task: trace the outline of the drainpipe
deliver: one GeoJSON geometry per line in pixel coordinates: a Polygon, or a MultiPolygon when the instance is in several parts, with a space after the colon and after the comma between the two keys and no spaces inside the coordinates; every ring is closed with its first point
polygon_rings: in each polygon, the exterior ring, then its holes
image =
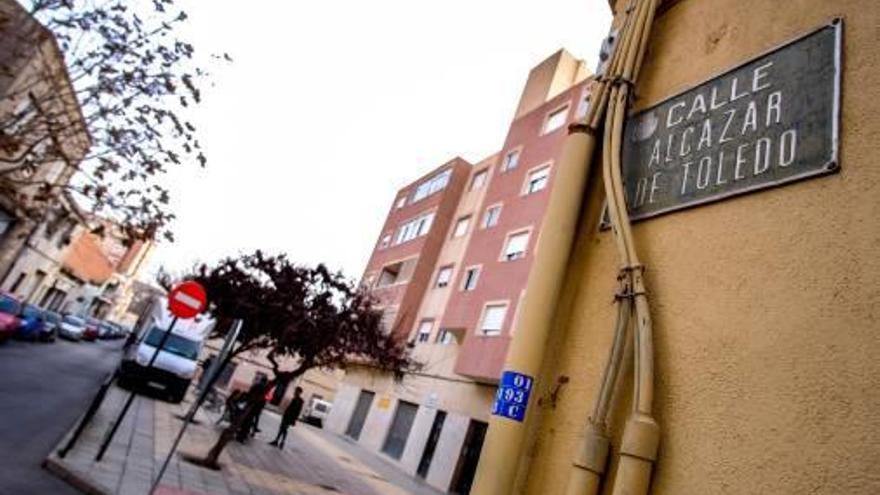
{"type": "MultiPolygon", "coordinates": [[[[541,230],[534,251],[534,257],[520,311],[516,337],[511,342],[504,369],[533,377],[537,376],[542,365],[545,348],[575,234],[588,172],[587,164],[595,148],[595,138],[586,125],[573,124],[565,141],[541,230]]],[[[493,415],[490,420],[473,487],[471,493],[475,495],[506,495],[512,492],[526,431],[525,424],[493,415]]]]}
{"type": "MultiPolygon", "coordinates": [[[[616,245],[621,256],[619,314],[612,351],[603,381],[604,388],[596,407],[605,415],[622,357],[629,314],[635,309],[636,329],[633,333],[636,351],[636,400],[625,430],[619,466],[613,493],[617,495],[646,494],[659,439],[659,429],[651,416],[653,365],[650,318],[641,267],[635,254],[619,175],[621,134],[630,90],[644,55],[657,0],[630,0],[622,32],[609,65],[608,76],[600,77],[594,89],[593,102],[583,123],[570,126],[534,255],[516,334],[509,349],[504,369],[535,378],[540,371],[575,234],[588,174],[596,144],[597,131],[608,108],[603,150],[604,180],[616,245]]],[[[525,439],[526,428],[524,423],[492,415],[472,490],[475,495],[507,495],[512,493],[525,439]]],[[[602,418],[591,418],[582,447],[575,457],[567,489],[569,495],[597,494],[610,448],[610,442],[602,418]]],[[[531,415],[528,406],[524,417],[527,422],[531,415]]]]}

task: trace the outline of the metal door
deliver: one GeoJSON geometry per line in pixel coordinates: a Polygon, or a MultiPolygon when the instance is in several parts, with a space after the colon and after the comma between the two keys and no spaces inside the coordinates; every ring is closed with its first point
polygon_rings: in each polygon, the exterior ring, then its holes
{"type": "Polygon", "coordinates": [[[353,413],[346,431],[346,435],[356,440],[359,439],[367,415],[371,404],[375,395],[372,391],[362,390],[359,396],[353,413]]]}
{"type": "Polygon", "coordinates": [[[416,413],[418,409],[418,405],[403,401],[399,401],[391,426],[382,448],[382,451],[394,459],[400,459],[406,444],[416,413]]]}

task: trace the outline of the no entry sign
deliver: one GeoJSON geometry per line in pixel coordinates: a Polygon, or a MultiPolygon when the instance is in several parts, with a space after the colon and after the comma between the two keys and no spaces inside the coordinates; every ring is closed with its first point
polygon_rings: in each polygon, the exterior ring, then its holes
{"type": "Polygon", "coordinates": [[[202,312],[206,306],[206,293],[203,287],[195,281],[185,281],[174,287],[169,294],[169,300],[168,304],[169,310],[174,316],[185,319],[194,317],[202,312]]]}

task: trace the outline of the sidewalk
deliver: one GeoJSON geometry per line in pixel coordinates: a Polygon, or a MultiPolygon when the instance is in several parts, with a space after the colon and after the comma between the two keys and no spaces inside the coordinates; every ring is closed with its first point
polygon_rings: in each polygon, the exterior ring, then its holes
{"type": "MultiPolygon", "coordinates": [[[[247,444],[230,443],[219,460],[225,469],[216,471],[198,467],[173,457],[157,493],[163,495],[320,495],[333,494],[356,495],[436,495],[440,492],[411,478],[356,446],[321,430],[299,424],[290,431],[284,451],[267,445],[278,426],[278,416],[266,410],[261,420],[262,433],[247,444]]],[[[138,395],[101,462],[93,461],[101,440],[111,420],[120,409],[127,392],[114,387],[90,426],[86,429],[75,448],[62,460],[53,452],[46,461],[49,469],[87,493],[97,494],[146,495],[182,423],[177,417],[184,414],[190,404],[173,405],[138,395]]],[[[216,415],[199,412],[197,424],[190,424],[178,450],[199,455],[207,451],[220,433],[213,426],[216,415]]]]}

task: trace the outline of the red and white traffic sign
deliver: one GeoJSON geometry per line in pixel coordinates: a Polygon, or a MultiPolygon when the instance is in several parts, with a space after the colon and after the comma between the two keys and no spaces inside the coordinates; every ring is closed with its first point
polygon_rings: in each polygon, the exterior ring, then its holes
{"type": "Polygon", "coordinates": [[[205,289],[199,283],[192,281],[185,281],[175,286],[169,294],[168,309],[175,316],[185,319],[192,318],[204,311],[207,301],[205,289]]]}

